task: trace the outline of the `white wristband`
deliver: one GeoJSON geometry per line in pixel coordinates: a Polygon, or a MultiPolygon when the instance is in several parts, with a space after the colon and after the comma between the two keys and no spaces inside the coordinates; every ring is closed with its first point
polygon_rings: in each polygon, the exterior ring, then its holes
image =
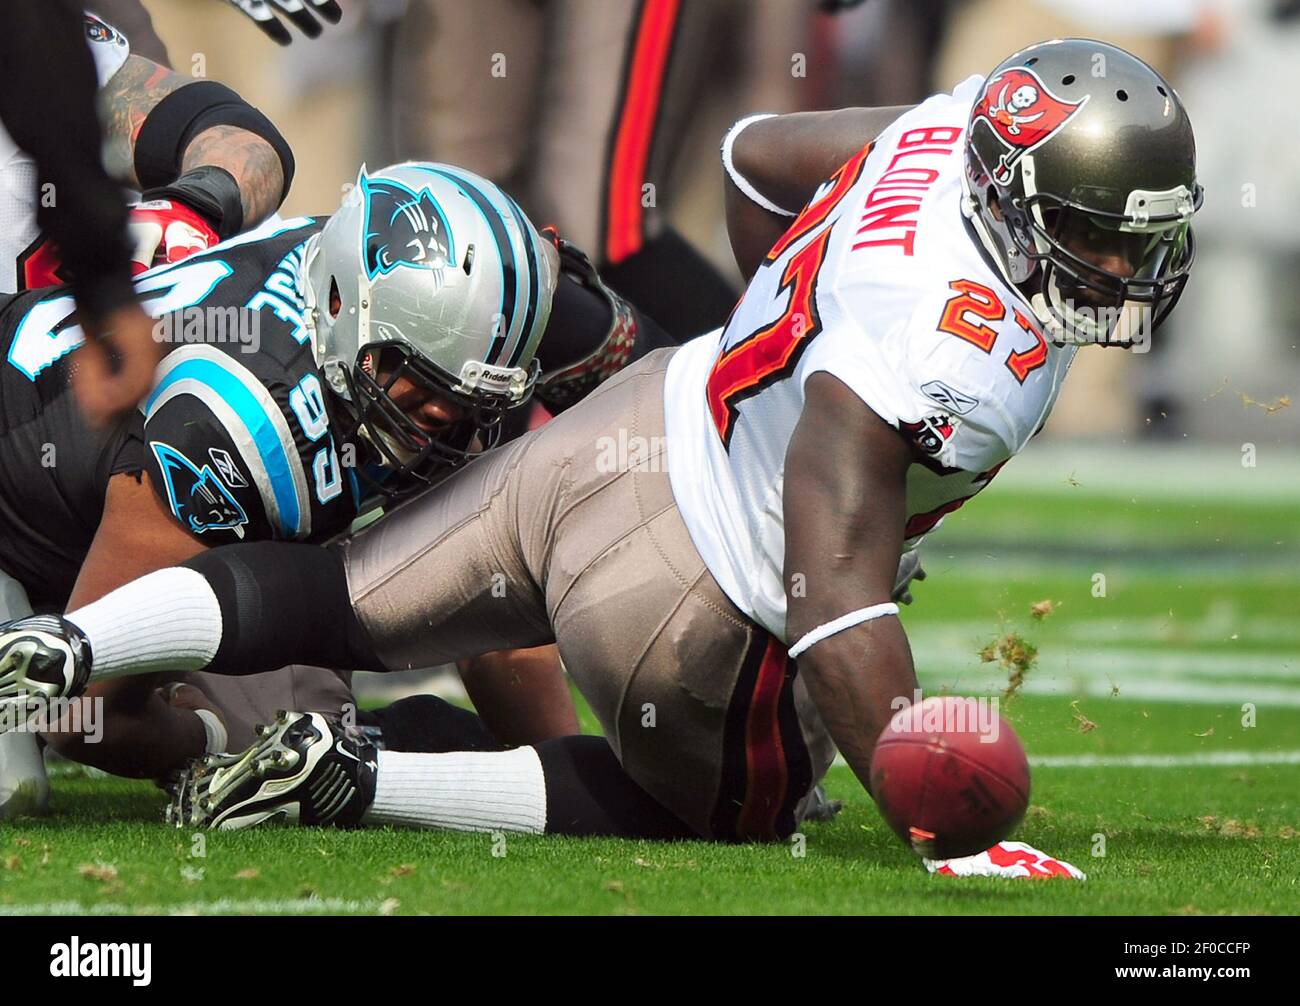
{"type": "Polygon", "coordinates": [[[748,116],[735,123],[724,137],[721,148],[722,162],[728,176],[742,194],[764,210],[783,217],[793,217],[797,214],[777,205],[760,193],[745,176],[736,169],[733,161],[732,150],[736,139],[742,131],[754,122],[774,117],[774,113],[761,113],[748,116]]]}
{"type": "Polygon", "coordinates": [[[890,615],[897,615],[899,611],[898,604],[891,602],[885,602],[850,612],[811,630],[792,645],[788,651],[789,659],[795,659],[812,646],[830,636],[867,621],[890,615]]]}

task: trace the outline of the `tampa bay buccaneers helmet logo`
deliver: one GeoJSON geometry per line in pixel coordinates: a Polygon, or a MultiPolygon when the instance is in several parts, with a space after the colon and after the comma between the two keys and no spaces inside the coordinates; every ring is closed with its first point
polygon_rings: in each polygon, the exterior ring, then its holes
{"type": "Polygon", "coordinates": [[[362,171],[359,182],[365,203],[364,236],[364,256],[367,278],[373,280],[400,267],[429,268],[438,271],[455,261],[452,235],[445,215],[428,188],[422,188],[418,192],[395,180],[369,177],[362,171]]]}
{"type": "Polygon", "coordinates": [[[1088,100],[1087,94],[1077,102],[1066,101],[1052,94],[1039,77],[1031,69],[1020,67],[1005,70],[989,80],[981,97],[972,111],[972,129],[979,121],[987,124],[1005,148],[992,172],[993,180],[1004,185],[1010,182],[1019,159],[1043,143],[1064,126],[1088,100]]]}

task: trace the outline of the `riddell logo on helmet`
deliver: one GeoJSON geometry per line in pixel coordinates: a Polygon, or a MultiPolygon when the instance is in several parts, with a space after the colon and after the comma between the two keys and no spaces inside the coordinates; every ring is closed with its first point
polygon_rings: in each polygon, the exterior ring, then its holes
{"type": "Polygon", "coordinates": [[[1063,127],[1088,100],[1087,94],[1079,102],[1070,102],[1053,95],[1039,77],[1029,68],[1011,68],[996,75],[987,82],[983,95],[973,108],[971,125],[972,131],[978,122],[985,122],[1006,149],[991,169],[993,180],[1000,184],[1007,184],[1013,176],[1016,165],[1022,156],[1038,147],[1063,127]]]}

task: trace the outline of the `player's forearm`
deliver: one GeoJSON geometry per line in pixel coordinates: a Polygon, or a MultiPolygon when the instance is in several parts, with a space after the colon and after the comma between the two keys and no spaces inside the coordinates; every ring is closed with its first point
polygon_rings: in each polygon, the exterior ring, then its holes
{"type": "MultiPolygon", "coordinates": [[[[197,82],[135,55],[129,58],[100,91],[99,106],[105,133],[104,161],[111,175],[122,184],[141,190],[159,184],[157,179],[139,178],[138,141],[149,117],[168,96],[197,82]]],[[[220,167],[231,174],[239,188],[244,228],[256,225],[277,209],[287,188],[284,164],[280,154],[268,139],[236,124],[215,124],[197,132],[188,140],[171,179],[204,166],[220,167]]]]}
{"type": "Polygon", "coordinates": [[[724,201],[728,235],[738,267],[746,281],[752,277],[770,249],[791,224],[795,215],[813,196],[819,186],[893,121],[905,108],[855,108],[755,118],[738,122],[723,143],[724,201]]]}
{"type": "Polygon", "coordinates": [[[744,280],[747,284],[762,263],[766,255],[790,224],[792,218],[780,216],[763,209],[739,190],[729,177],[724,182],[724,201],[727,232],[734,258],[744,280]]]}
{"type": "Polygon", "coordinates": [[[458,667],[467,692],[475,708],[498,740],[510,746],[533,744],[556,737],[568,736],[581,732],[568,684],[555,645],[495,652],[459,662],[458,667]]]}
{"type": "Polygon", "coordinates": [[[896,106],[883,108],[847,108],[829,111],[796,113],[763,119],[752,123],[736,138],[732,153],[735,166],[759,192],[780,207],[796,212],[809,201],[819,186],[853,155],[874,139],[910,106],[896,106]]]}
{"type": "Polygon", "coordinates": [[[222,125],[210,128],[197,135],[187,148],[181,174],[205,166],[222,167],[235,178],[239,186],[245,228],[256,226],[279,208],[284,187],[284,176],[279,157],[267,141],[243,128],[222,125]]]}
{"type": "Polygon", "coordinates": [[[100,90],[98,100],[100,118],[104,133],[103,161],[111,176],[122,185],[137,189],[142,187],[136,173],[135,158],[136,141],[147,117],[163,98],[189,83],[190,79],[142,57],[131,55],[100,90]]]}
{"type": "Polygon", "coordinates": [[[870,764],[876,741],[899,706],[899,698],[911,701],[918,686],[907,639],[897,616],[885,616],[823,640],[799,658],[799,673],[835,744],[865,788],[870,789],[870,764]]]}

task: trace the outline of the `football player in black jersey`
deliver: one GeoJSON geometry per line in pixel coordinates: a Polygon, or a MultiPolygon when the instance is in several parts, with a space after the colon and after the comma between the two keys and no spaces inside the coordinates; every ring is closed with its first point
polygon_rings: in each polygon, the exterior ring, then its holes
{"type": "Polygon", "coordinates": [[[131,409],[146,389],[158,356],[148,316],[134,303],[130,276],[151,264],[156,251],[162,258],[230,236],[261,221],[279,206],[292,178],[293,160],[284,141],[268,119],[223,84],[183,76],[132,53],[127,39],[112,26],[64,1],[19,5],[6,12],[0,47],[6,86],[0,90],[0,115],[9,131],[0,130],[0,220],[0,291],[51,286],[50,271],[56,260],[47,237],[62,246],[57,258],[69,268],[56,282],[72,281],[85,328],[94,336],[83,346],[74,379],[82,408],[103,422],[131,409]],[[145,193],[145,203],[129,212],[114,183],[145,193]],[[107,347],[116,349],[119,367],[111,368],[107,347]],[[103,141],[95,113],[97,84],[103,141]],[[37,216],[47,233],[37,236],[37,216]]]}
{"type": "MultiPolygon", "coordinates": [[[[0,130],[0,218],[7,223],[0,237],[0,292],[32,290],[65,283],[90,265],[89,285],[93,287],[105,254],[94,213],[126,221],[122,236],[131,240],[121,281],[125,299],[134,305],[131,277],[155,264],[172,262],[262,222],[278,208],[293,175],[293,156],[273,124],[223,84],[181,75],[136,53],[123,33],[97,17],[50,9],[27,26],[29,30],[53,31],[52,21],[66,18],[86,52],[76,53],[95,67],[88,87],[98,86],[97,102],[103,129],[103,161],[112,180],[105,191],[86,182],[59,151],[68,130],[43,102],[22,101],[19,90],[9,95],[6,119],[16,129],[13,138],[0,130]],[[65,217],[44,217],[46,200],[37,198],[37,182],[55,185],[65,217]],[[144,193],[140,202],[128,206],[121,187],[144,193]]],[[[39,752],[31,737],[0,737],[0,817],[18,788],[25,791],[15,805],[40,805],[46,790],[39,752]]],[[[85,412],[110,387],[101,379],[108,359],[93,339],[67,362],[78,404],[85,412]]],[[[58,459],[66,472],[84,464],[99,435],[75,436],[77,418],[70,398],[59,396],[53,416],[64,410],[66,440],[42,440],[47,465],[58,459]]],[[[68,70],[52,51],[28,47],[35,66],[15,63],[8,71],[35,74],[58,114],[68,112],[68,70]]],[[[32,612],[23,583],[0,571],[0,614],[7,618],[32,612]]],[[[158,353],[149,316],[135,307],[148,358],[141,390],[147,389],[158,353]]],[[[55,492],[56,507],[43,518],[57,530],[57,514],[81,507],[81,499],[55,492]]],[[[4,430],[7,435],[30,418],[10,397],[4,430]]],[[[104,326],[88,325],[86,287],[63,291],[79,295],[80,322],[94,333],[104,326]]],[[[95,130],[93,160],[98,165],[102,149],[95,130]]],[[[36,493],[33,504],[49,494],[36,493]]]]}
{"type": "MultiPolygon", "coordinates": [[[[26,589],[36,610],[54,611],[93,600],[127,580],[223,543],[263,539],[324,541],[347,530],[367,505],[399,500],[515,431],[530,395],[557,413],[636,356],[668,341],[652,323],[604,288],[582,254],[550,234],[539,234],[507,195],[487,180],[443,165],[409,164],[361,176],[335,217],[274,220],[219,246],[139,277],[137,291],[169,348],[138,416],[111,429],[86,426],[69,393],[70,353],[83,339],[66,289],[35,290],[0,301],[0,332],[7,354],[0,376],[0,566],[26,589]]],[[[287,705],[337,713],[352,700],[345,677],[314,667],[238,680],[200,674],[186,679],[195,688],[158,687],[164,679],[109,682],[95,691],[105,702],[105,728],[98,744],[64,723],[51,725],[47,740],[70,757],[119,774],[157,778],[199,753],[247,744],[254,726],[287,705]]],[[[471,696],[502,740],[521,742],[576,729],[571,700],[552,651],[486,656],[463,670],[471,696]]]]}

